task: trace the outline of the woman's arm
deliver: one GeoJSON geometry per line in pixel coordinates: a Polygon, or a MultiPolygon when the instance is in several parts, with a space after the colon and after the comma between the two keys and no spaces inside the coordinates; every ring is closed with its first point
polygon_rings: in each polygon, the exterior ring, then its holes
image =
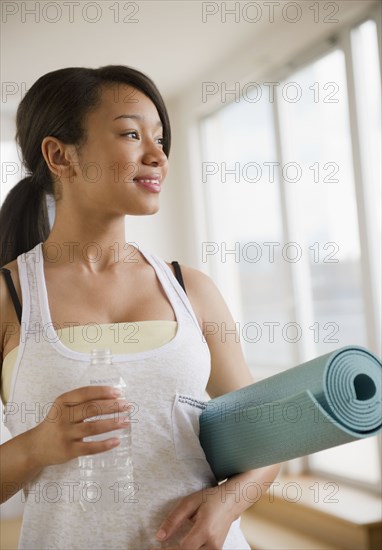
{"type": "MultiPolygon", "coordinates": [[[[166,518],[158,530],[157,536],[161,541],[170,538],[187,519],[191,520],[194,524],[182,542],[180,548],[190,548],[197,549],[205,545],[217,548],[221,548],[232,523],[263,494],[267,491],[279,472],[280,464],[256,469],[233,476],[217,486],[202,490],[187,496],[179,502],[166,518]],[[160,538],[160,531],[167,533],[160,538]],[[252,496],[256,490],[256,497],[252,496]]],[[[211,372],[207,387],[208,394],[213,398],[246,386],[254,382],[252,375],[246,363],[240,343],[239,334],[231,314],[220,292],[214,283],[208,276],[197,270],[182,266],[182,272],[187,293],[211,353],[211,372]]]]}
{"type": "Polygon", "coordinates": [[[211,372],[207,387],[207,391],[210,397],[213,398],[246,386],[254,382],[252,375],[245,360],[240,341],[240,331],[238,331],[234,320],[225,301],[217,287],[210,277],[199,271],[181,268],[185,272],[184,278],[187,292],[194,310],[202,326],[203,335],[208,345],[211,356],[211,372]]]}
{"type": "MultiPolygon", "coordinates": [[[[3,503],[16,493],[39,474],[41,468],[36,462],[33,456],[33,449],[34,449],[32,432],[30,430],[13,438],[0,446],[0,478],[1,482],[0,499],[0,503],[3,503]]],[[[10,333],[12,334],[19,325],[18,321],[9,292],[2,274],[0,274],[0,321],[1,319],[0,357],[1,365],[3,361],[3,352],[4,346],[10,333]]],[[[19,299],[21,298],[21,292],[18,275],[17,262],[14,261],[4,266],[11,270],[13,279],[19,299]]]]}
{"type": "MultiPolygon", "coordinates": [[[[194,309],[198,312],[198,316],[202,324],[203,334],[208,344],[211,355],[211,373],[207,387],[207,391],[211,398],[217,397],[226,393],[237,390],[253,383],[253,377],[245,359],[240,342],[241,331],[237,329],[235,322],[223,297],[212,279],[199,271],[182,268],[182,272],[186,271],[184,278],[187,291],[194,309]]],[[[265,493],[280,471],[281,463],[253,470],[228,478],[226,488],[240,488],[240,493],[243,497],[237,508],[239,515],[253,503],[245,495],[245,484],[257,484],[260,494],[265,493]]]]}
{"type": "Polygon", "coordinates": [[[28,430],[1,445],[0,450],[0,477],[1,481],[0,504],[6,501],[20,490],[29,482],[33,480],[40,472],[42,468],[36,461],[33,455],[34,444],[32,430],[28,430]]]}

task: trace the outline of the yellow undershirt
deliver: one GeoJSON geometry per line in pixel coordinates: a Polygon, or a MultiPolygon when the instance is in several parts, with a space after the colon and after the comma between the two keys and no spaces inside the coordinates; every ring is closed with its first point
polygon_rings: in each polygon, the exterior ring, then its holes
{"type": "MultiPolygon", "coordinates": [[[[62,328],[57,334],[63,345],[72,350],[82,353],[89,353],[92,348],[110,348],[113,354],[125,354],[141,352],[160,347],[174,338],[177,330],[177,321],[149,320],[129,323],[100,324],[96,326],[75,326],[62,328]]],[[[1,380],[1,397],[4,404],[9,400],[13,368],[17,357],[19,346],[13,349],[8,353],[3,360],[1,380]]]]}

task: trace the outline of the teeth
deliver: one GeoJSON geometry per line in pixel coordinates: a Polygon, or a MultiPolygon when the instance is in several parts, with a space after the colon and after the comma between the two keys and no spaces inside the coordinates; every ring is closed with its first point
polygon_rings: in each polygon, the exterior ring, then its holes
{"type": "Polygon", "coordinates": [[[159,180],[145,179],[137,179],[136,181],[144,182],[149,183],[151,183],[159,185],[159,180]]]}

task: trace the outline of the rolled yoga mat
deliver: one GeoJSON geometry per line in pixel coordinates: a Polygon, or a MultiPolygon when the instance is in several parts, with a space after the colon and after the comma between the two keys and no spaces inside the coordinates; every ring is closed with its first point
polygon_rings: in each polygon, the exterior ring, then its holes
{"type": "Polygon", "coordinates": [[[211,399],[199,417],[200,427],[199,438],[207,459],[218,480],[252,469],[285,461],[377,434],[381,430],[382,420],[381,408],[382,396],[382,365],[380,360],[367,349],[356,346],[347,346],[304,363],[300,365],[236,391],[211,399]]]}

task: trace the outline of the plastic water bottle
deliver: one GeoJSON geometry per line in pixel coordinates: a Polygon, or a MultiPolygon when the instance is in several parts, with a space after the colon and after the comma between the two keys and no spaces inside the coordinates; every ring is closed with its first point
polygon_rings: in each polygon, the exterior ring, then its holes
{"type": "MultiPolygon", "coordinates": [[[[133,480],[133,466],[131,456],[131,427],[128,423],[125,428],[119,428],[115,430],[84,438],[84,441],[100,441],[113,437],[117,437],[121,440],[118,446],[110,450],[95,454],[79,457],[80,481],[80,495],[79,502],[83,511],[89,512],[111,510],[119,508],[131,493],[134,485],[133,480]]],[[[126,384],[115,364],[113,364],[111,350],[107,349],[91,349],[91,362],[85,373],[80,380],[80,386],[95,385],[108,385],[121,390],[121,398],[128,399],[126,392],[126,384]]],[[[100,415],[87,419],[87,421],[96,421],[102,419],[113,418],[116,422],[121,413],[113,412],[109,414],[100,415]]],[[[128,417],[127,413],[121,414],[128,417]]]]}

